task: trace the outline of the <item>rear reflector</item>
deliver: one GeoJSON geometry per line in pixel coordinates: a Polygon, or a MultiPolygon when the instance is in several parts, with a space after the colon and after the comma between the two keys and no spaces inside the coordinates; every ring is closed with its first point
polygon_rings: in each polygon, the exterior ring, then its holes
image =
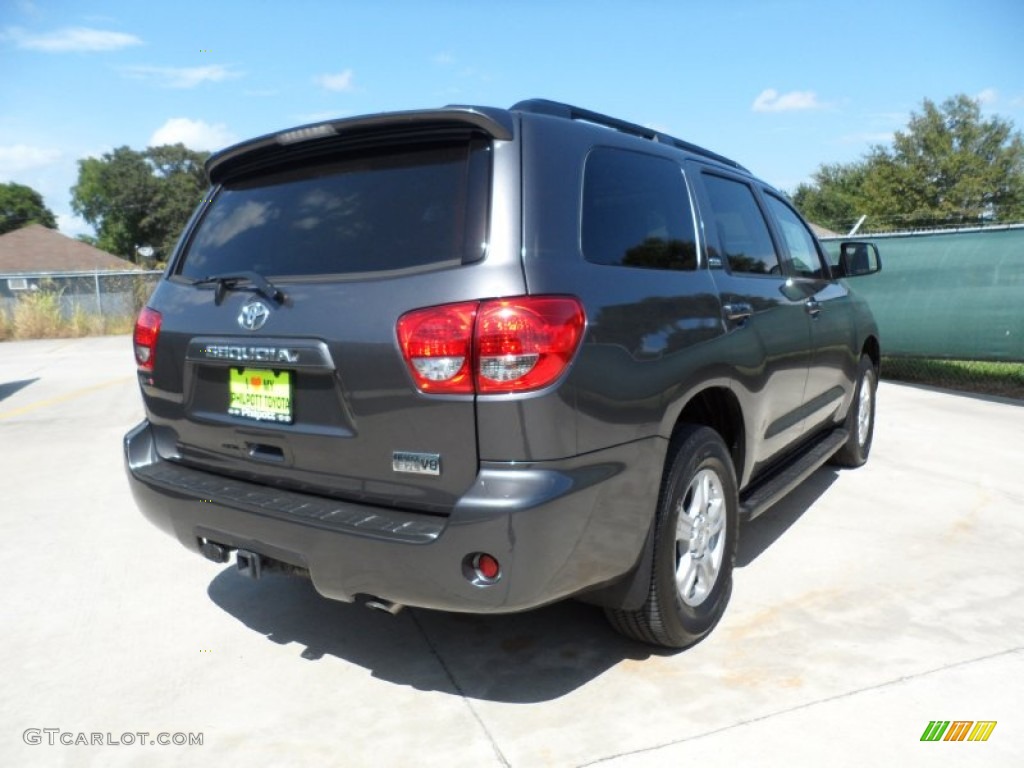
{"type": "Polygon", "coordinates": [[[423,392],[447,394],[470,393],[490,394],[536,390],[551,384],[564,372],[579,346],[585,324],[585,315],[578,300],[570,297],[526,297],[451,304],[412,311],[402,316],[396,327],[401,350],[418,389],[423,392]]]}
{"type": "Polygon", "coordinates": [[[139,370],[148,372],[152,372],[155,362],[155,350],[159,335],[162,318],[160,313],[146,306],[139,314],[134,331],[134,345],[135,355],[139,370]]]}
{"type": "Polygon", "coordinates": [[[478,553],[473,559],[472,565],[477,578],[486,582],[494,582],[500,577],[501,573],[500,563],[491,555],[484,553],[478,553]]]}

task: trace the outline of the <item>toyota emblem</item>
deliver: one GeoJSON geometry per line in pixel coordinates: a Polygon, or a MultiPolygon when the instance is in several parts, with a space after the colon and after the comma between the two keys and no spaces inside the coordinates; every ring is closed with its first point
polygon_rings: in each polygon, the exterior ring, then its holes
{"type": "Polygon", "coordinates": [[[267,305],[258,299],[251,299],[244,304],[238,317],[238,322],[241,327],[250,331],[256,331],[263,327],[269,316],[270,311],[267,305]]]}

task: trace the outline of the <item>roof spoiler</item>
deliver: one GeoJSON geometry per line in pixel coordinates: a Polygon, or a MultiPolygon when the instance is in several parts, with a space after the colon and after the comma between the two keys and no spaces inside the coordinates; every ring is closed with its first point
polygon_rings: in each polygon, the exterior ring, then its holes
{"type": "Polygon", "coordinates": [[[436,128],[467,126],[481,131],[497,140],[512,140],[514,133],[514,120],[508,111],[499,109],[463,106],[450,106],[439,109],[383,113],[308,124],[266,135],[230,146],[212,155],[205,163],[205,170],[212,183],[218,183],[236,167],[247,165],[247,160],[259,155],[270,154],[286,146],[327,141],[346,134],[355,134],[383,127],[397,128],[422,126],[436,128]]]}

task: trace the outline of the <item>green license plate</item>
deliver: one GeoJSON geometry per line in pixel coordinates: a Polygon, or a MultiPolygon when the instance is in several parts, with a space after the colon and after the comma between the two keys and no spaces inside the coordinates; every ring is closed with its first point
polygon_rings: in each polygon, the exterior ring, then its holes
{"type": "Polygon", "coordinates": [[[268,369],[240,368],[231,368],[229,380],[229,414],[257,420],[284,423],[292,423],[292,380],[290,371],[275,372],[268,369]]]}

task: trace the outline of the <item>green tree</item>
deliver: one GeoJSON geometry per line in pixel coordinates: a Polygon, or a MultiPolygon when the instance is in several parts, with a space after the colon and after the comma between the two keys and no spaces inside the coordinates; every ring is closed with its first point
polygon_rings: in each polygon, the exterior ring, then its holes
{"type": "Polygon", "coordinates": [[[1024,140],[1011,122],[996,116],[982,117],[979,102],[959,94],[938,105],[926,99],[920,113],[913,113],[905,130],[896,132],[891,146],[875,145],[861,162],[820,167],[809,184],[800,185],[794,194],[795,203],[809,219],[843,232],[863,214],[868,214],[867,227],[875,231],[1024,220],[1024,140]]]}
{"type": "Polygon", "coordinates": [[[799,185],[792,197],[794,203],[808,219],[835,231],[842,232],[849,231],[864,212],[864,185],[867,175],[867,163],[823,164],[812,176],[812,183],[799,185]]]}
{"type": "Polygon", "coordinates": [[[29,186],[11,182],[0,184],[0,235],[31,224],[38,224],[53,229],[58,228],[54,214],[46,207],[40,194],[29,186]]]}
{"type": "Polygon", "coordinates": [[[153,168],[157,181],[156,194],[152,205],[148,210],[146,224],[160,234],[147,243],[155,247],[159,260],[167,261],[177,240],[207,188],[208,182],[203,165],[209,153],[201,153],[190,150],[180,144],[152,147],[147,150],[147,160],[153,168]]]}
{"type": "Polygon", "coordinates": [[[208,155],[177,144],[149,148],[141,152],[123,146],[98,158],[91,157],[80,160],[78,182],[72,189],[72,209],[93,226],[97,234],[97,247],[131,260],[136,260],[136,246],[147,245],[154,247],[158,260],[166,260],[193,210],[200,200],[207,185],[203,164],[208,155]]]}

